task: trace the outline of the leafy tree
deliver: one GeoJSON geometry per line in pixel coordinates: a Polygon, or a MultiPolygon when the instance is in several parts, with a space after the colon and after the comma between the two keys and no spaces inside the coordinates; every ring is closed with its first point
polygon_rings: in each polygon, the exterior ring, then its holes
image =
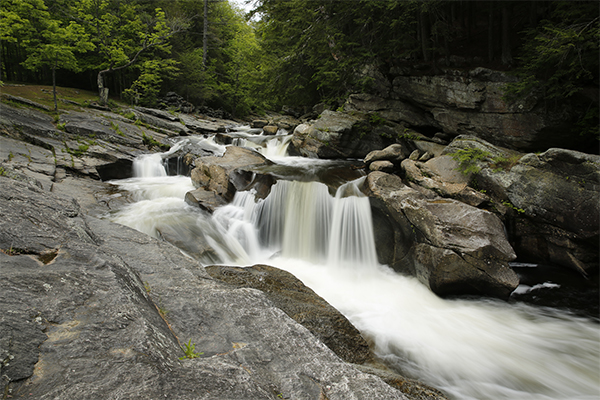
{"type": "Polygon", "coordinates": [[[35,69],[46,66],[50,67],[52,71],[52,77],[54,108],[57,112],[56,79],[56,69],[61,68],[73,71],[77,71],[81,68],[74,53],[82,53],[91,50],[95,47],[91,42],[81,26],[73,22],[64,28],[58,20],[48,19],[44,21],[44,30],[39,32],[39,36],[27,40],[25,44],[30,50],[29,55],[24,63],[25,68],[35,69]]]}
{"type": "Polygon", "coordinates": [[[169,38],[186,27],[185,21],[179,20],[168,21],[164,12],[161,8],[156,8],[153,15],[141,13],[140,7],[134,2],[114,0],[83,0],[74,6],[79,19],[85,23],[88,30],[91,34],[101,60],[99,66],[100,70],[97,75],[97,84],[101,103],[106,103],[108,99],[108,89],[105,84],[105,76],[116,71],[122,70],[138,62],[142,53],[151,49],[162,51],[166,53],[170,53],[169,38]]]}
{"type": "Polygon", "coordinates": [[[2,20],[1,25],[2,31],[0,39],[9,42],[18,42],[26,49],[27,57],[22,64],[25,68],[35,70],[45,67],[50,67],[52,72],[54,107],[57,111],[56,80],[56,70],[60,68],[75,71],[80,68],[75,54],[93,50],[93,45],[81,26],[73,22],[65,26],[60,20],[53,18],[42,0],[12,0],[10,1],[3,1],[1,13],[2,20]]]}
{"type": "Polygon", "coordinates": [[[600,12],[597,3],[584,1],[553,2],[549,18],[543,20],[536,26],[526,31],[526,38],[518,59],[520,64],[515,73],[520,78],[518,82],[506,86],[505,97],[510,101],[533,93],[555,104],[558,108],[568,100],[573,100],[582,112],[573,128],[581,135],[597,140],[600,136],[598,125],[599,116],[597,99],[580,95],[588,88],[597,93],[598,89],[599,71],[600,12]]]}
{"type": "Polygon", "coordinates": [[[124,96],[133,104],[151,107],[157,105],[156,100],[160,91],[164,78],[178,75],[179,71],[177,67],[177,61],[170,59],[155,59],[144,61],[139,67],[141,73],[136,81],[129,88],[124,91],[124,96]]]}
{"type": "Polygon", "coordinates": [[[591,2],[556,2],[550,18],[542,21],[539,25],[526,31],[526,40],[521,50],[520,66],[516,72],[521,79],[521,83],[509,85],[507,95],[520,96],[529,93],[533,90],[541,90],[547,99],[566,99],[581,91],[584,86],[598,81],[599,56],[598,45],[600,37],[600,23],[598,5],[591,2]]]}

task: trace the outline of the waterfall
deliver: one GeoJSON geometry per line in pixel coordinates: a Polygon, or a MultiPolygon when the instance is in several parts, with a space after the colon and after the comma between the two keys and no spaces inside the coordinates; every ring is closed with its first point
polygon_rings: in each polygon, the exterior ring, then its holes
{"type": "Polygon", "coordinates": [[[135,159],[133,164],[133,168],[134,176],[139,178],[143,178],[158,177],[167,176],[167,172],[164,165],[162,161],[163,159],[161,153],[157,153],[153,154],[149,154],[141,156],[135,159]]]}
{"type": "Polygon", "coordinates": [[[271,253],[280,252],[283,257],[301,259],[316,263],[326,263],[336,265],[373,265],[377,263],[369,203],[368,197],[344,196],[349,187],[354,187],[353,193],[361,193],[355,186],[361,182],[351,182],[339,188],[335,197],[331,196],[327,186],[318,182],[279,181],[272,187],[271,194],[264,200],[254,203],[252,193],[237,194],[231,206],[222,208],[216,211],[214,217],[230,233],[234,227],[235,235],[249,254],[257,245],[269,249],[271,253]],[[232,212],[237,208],[238,212],[232,212]]]}
{"type": "MultiPolygon", "coordinates": [[[[114,221],[130,226],[157,237],[162,226],[194,234],[193,240],[205,240],[216,254],[202,261],[207,264],[217,263],[241,265],[264,263],[289,271],[345,315],[373,345],[377,355],[389,365],[407,376],[418,379],[440,389],[452,399],[469,400],[590,400],[600,398],[600,331],[598,322],[575,316],[566,311],[487,299],[471,300],[445,300],[438,297],[414,278],[400,275],[377,262],[369,201],[360,191],[361,180],[349,182],[339,187],[332,196],[327,185],[317,182],[279,180],[265,199],[257,200],[253,191],[238,192],[231,203],[216,210],[212,216],[186,205],[183,199],[186,192],[194,188],[188,177],[169,177],[161,170],[163,154],[136,159],[136,178],[112,182],[131,193],[136,202],[109,216],[114,221]]],[[[324,161],[295,158],[284,162],[315,177],[311,169],[324,161]]],[[[273,137],[279,147],[287,145],[285,137],[273,137]]],[[[263,154],[268,154],[268,142],[261,142],[263,154]]]]}

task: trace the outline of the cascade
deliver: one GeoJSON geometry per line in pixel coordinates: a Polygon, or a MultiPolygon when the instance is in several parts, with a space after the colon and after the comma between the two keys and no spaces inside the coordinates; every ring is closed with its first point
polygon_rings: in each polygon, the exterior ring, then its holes
{"type": "MultiPolygon", "coordinates": [[[[363,178],[342,184],[331,196],[329,186],[316,181],[279,180],[265,199],[257,200],[253,191],[238,192],[231,203],[217,209],[211,217],[185,204],[183,195],[194,188],[189,177],[168,177],[162,165],[165,154],[140,157],[136,162],[136,177],[112,183],[130,192],[137,201],[109,217],[113,220],[158,237],[162,226],[202,237],[214,251],[214,255],[201,261],[206,264],[216,263],[246,265],[265,263],[289,271],[340,311],[373,343],[376,354],[389,365],[406,375],[423,381],[440,389],[452,399],[537,400],[592,400],[600,397],[598,382],[600,372],[599,323],[561,311],[487,299],[469,300],[445,300],[436,296],[414,278],[399,275],[377,261],[369,201],[360,191],[363,178]]],[[[268,151],[270,140],[279,151],[290,141],[284,136],[264,141],[262,137],[245,143],[259,143],[260,151],[274,160],[309,172],[323,161],[294,158],[282,159],[268,151]]]]}

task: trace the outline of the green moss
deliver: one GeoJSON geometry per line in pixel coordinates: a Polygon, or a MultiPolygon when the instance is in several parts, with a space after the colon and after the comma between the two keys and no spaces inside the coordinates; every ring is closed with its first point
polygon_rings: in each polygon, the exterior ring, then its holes
{"type": "Polygon", "coordinates": [[[150,149],[154,147],[155,147],[163,151],[167,151],[171,148],[170,147],[169,145],[163,144],[154,139],[152,136],[147,136],[144,132],[142,135],[142,142],[150,149]]]}
{"type": "Polygon", "coordinates": [[[455,152],[450,154],[454,160],[456,160],[459,164],[459,170],[464,174],[477,173],[480,171],[480,167],[476,164],[489,158],[491,154],[489,152],[476,148],[470,148],[468,149],[460,149],[455,152]]]}

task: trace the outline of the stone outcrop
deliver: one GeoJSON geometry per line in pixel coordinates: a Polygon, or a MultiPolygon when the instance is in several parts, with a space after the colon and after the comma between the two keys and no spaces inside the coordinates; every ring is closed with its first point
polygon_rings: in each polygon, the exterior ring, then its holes
{"type": "Polygon", "coordinates": [[[533,94],[510,104],[504,98],[504,88],[507,83],[514,82],[515,78],[504,73],[483,68],[477,68],[469,71],[447,70],[441,75],[422,75],[398,74],[388,81],[381,75],[386,91],[379,91],[376,95],[364,94],[355,94],[350,96],[345,106],[346,110],[371,113],[375,113],[391,121],[407,124],[417,130],[439,130],[451,135],[471,135],[479,137],[497,145],[525,151],[533,151],[542,148],[554,147],[573,148],[578,145],[577,138],[565,134],[573,120],[574,111],[565,106],[560,110],[549,110],[542,99],[533,94]]]}
{"type": "MultiPolygon", "coordinates": [[[[124,206],[131,199],[100,181],[88,179],[101,174],[76,167],[91,146],[105,147],[116,133],[115,148],[135,154],[147,151],[149,131],[116,114],[91,110],[89,123],[78,113],[63,114],[57,130],[56,120],[22,109],[9,119],[3,112],[3,134],[13,137],[0,137],[0,212],[3,218],[0,227],[0,378],[5,396],[45,398],[161,398],[168,396],[184,399],[213,398],[303,398],[444,399],[438,391],[374,365],[355,367],[339,358],[305,328],[292,320],[260,290],[230,287],[211,278],[194,259],[210,259],[212,248],[200,238],[202,229],[195,233],[177,226],[159,228],[159,240],[95,217],[124,206]],[[96,142],[71,154],[74,164],[67,168],[52,153],[64,140],[96,142]],[[194,345],[197,358],[184,358],[185,344],[194,345]]],[[[357,333],[350,324],[315,294],[307,304],[326,310],[337,323],[333,328],[324,325],[318,313],[297,311],[295,316],[320,328],[333,345],[341,333],[335,331],[345,320],[347,331],[357,333]]],[[[237,155],[242,168],[227,171],[234,188],[252,174],[248,165],[255,166],[258,154],[247,149],[237,155]]],[[[336,348],[353,363],[372,359],[364,344],[350,339],[336,348]]],[[[222,200],[214,191],[188,192],[189,201],[209,210],[222,200]]],[[[219,149],[199,147],[197,156],[203,158],[223,156],[219,149]]],[[[122,178],[130,176],[130,164],[124,170],[122,178]]],[[[180,157],[193,161],[192,153],[180,157]]],[[[294,285],[294,278],[280,278],[294,285]]],[[[167,139],[154,130],[152,136],[167,139]]]]}
{"type": "Polygon", "coordinates": [[[236,287],[254,288],[263,291],[271,301],[293,319],[303,325],[341,358],[349,363],[362,364],[373,361],[373,356],[370,351],[367,343],[356,328],[338,311],[316,294],[290,273],[268,265],[256,265],[251,267],[210,266],[205,269],[214,278],[228,283],[236,287]]]}
{"type": "MultiPolygon", "coordinates": [[[[85,112],[70,112],[62,114],[56,124],[51,117],[28,109],[19,109],[0,103],[0,127],[4,134],[22,143],[29,143],[38,149],[45,149],[51,152],[52,156],[48,162],[61,171],[68,170],[79,174],[105,180],[131,177],[133,158],[147,149],[143,136],[164,140],[166,136],[157,132],[137,126],[131,121],[117,114],[90,109],[85,112]]],[[[26,154],[28,149],[12,149],[14,157],[19,153],[26,154]]],[[[10,159],[6,167],[11,167],[10,159]]],[[[6,143],[2,148],[8,148],[6,143]]],[[[1,136],[0,140],[7,140],[1,136]]]]}
{"type": "Polygon", "coordinates": [[[491,167],[483,168],[476,178],[482,187],[490,187],[501,201],[513,210],[517,210],[511,229],[515,246],[523,258],[569,267],[585,275],[598,270],[598,247],[600,220],[600,156],[592,155],[561,149],[550,149],[544,153],[524,155],[509,171],[493,171],[491,167]]]}
{"type": "Polygon", "coordinates": [[[516,256],[505,235],[501,220],[493,214],[454,200],[437,197],[429,199],[405,185],[397,176],[373,171],[367,178],[367,192],[373,199],[372,204],[376,210],[374,224],[379,227],[375,240],[385,241],[385,253],[379,252],[380,261],[389,265],[395,270],[412,274],[438,294],[482,294],[506,298],[518,285],[518,276],[508,267],[508,262],[514,260],[516,256]]]}
{"type": "Polygon", "coordinates": [[[225,398],[246,399],[304,398],[311,399],[411,399],[372,374],[363,372],[344,362],[306,329],[290,318],[259,290],[232,287],[212,279],[201,266],[171,245],[125,227],[87,216],[73,198],[48,192],[33,186],[0,176],[0,209],[3,219],[0,229],[0,356],[2,391],[11,397],[60,398],[162,398],[166,396],[181,399],[225,398]],[[181,346],[195,344],[196,359],[186,358],[181,346]]]}
{"type": "Polygon", "coordinates": [[[354,115],[335,111],[325,110],[321,115],[319,119],[301,124],[295,128],[291,145],[299,155],[312,158],[328,158],[332,159],[347,158],[364,158],[369,152],[385,147],[389,142],[384,136],[375,134],[365,115],[358,114],[354,115]]]}

